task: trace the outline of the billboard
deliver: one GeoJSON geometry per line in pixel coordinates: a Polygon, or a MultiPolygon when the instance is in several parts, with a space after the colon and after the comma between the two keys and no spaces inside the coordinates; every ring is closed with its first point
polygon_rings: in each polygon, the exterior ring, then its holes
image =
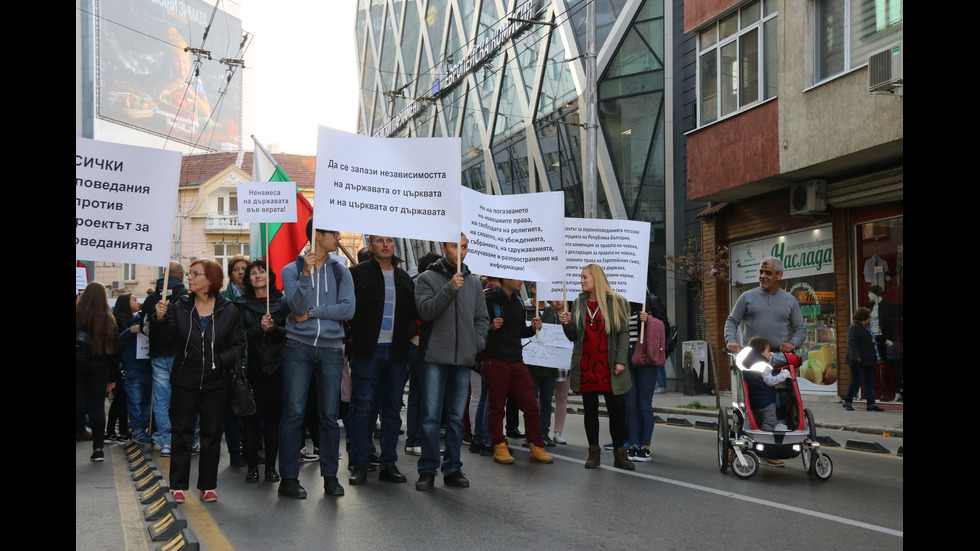
{"type": "Polygon", "coordinates": [[[241,146],[242,102],[242,67],[232,65],[234,72],[221,59],[239,59],[242,40],[241,21],[200,0],[97,0],[97,73],[96,102],[98,118],[185,143],[215,150],[237,149],[241,146]]]}

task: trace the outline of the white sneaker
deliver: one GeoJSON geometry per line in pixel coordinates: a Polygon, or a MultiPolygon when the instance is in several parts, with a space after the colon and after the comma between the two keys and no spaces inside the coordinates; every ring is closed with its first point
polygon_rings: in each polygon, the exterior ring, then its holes
{"type": "Polygon", "coordinates": [[[317,461],[320,459],[319,454],[313,453],[315,452],[308,447],[303,447],[300,452],[301,458],[301,463],[317,461]]]}
{"type": "Polygon", "coordinates": [[[561,432],[560,432],[555,431],[553,439],[556,444],[567,444],[566,440],[563,436],[561,432]]]}
{"type": "Polygon", "coordinates": [[[421,456],[422,453],[421,446],[406,446],[404,450],[405,454],[410,455],[417,456],[421,456]]]}

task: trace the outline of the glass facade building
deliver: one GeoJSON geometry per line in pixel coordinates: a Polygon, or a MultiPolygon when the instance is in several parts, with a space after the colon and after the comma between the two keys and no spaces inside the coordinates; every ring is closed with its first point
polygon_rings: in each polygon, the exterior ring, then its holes
{"type": "MultiPolygon", "coordinates": [[[[583,157],[585,149],[585,104],[586,0],[358,0],[356,29],[360,85],[358,132],[367,135],[398,137],[460,137],[463,185],[488,194],[519,194],[564,190],[566,217],[583,217],[583,157]]],[[[663,263],[669,226],[666,124],[665,2],[661,0],[593,0],[596,4],[598,99],[598,200],[600,217],[649,221],[652,225],[648,285],[664,292],[667,278],[658,266],[663,263]]]]}

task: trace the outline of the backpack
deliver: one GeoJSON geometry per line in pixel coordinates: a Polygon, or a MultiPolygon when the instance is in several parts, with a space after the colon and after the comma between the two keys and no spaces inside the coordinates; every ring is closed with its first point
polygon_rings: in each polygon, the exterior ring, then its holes
{"type": "Polygon", "coordinates": [[[77,328],[76,333],[75,347],[76,355],[76,367],[85,366],[90,365],[92,358],[92,348],[91,335],[87,332],[77,328]]]}

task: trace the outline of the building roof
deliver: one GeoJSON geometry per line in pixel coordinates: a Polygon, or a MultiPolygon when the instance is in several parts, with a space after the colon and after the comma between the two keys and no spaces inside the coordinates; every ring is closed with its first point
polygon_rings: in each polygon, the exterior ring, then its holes
{"type": "MultiPolygon", "coordinates": [[[[236,164],[239,154],[235,152],[219,152],[213,153],[186,155],[182,156],[182,162],[180,178],[180,185],[190,185],[199,184],[208,180],[227,168],[236,164]]],[[[314,186],[316,156],[278,153],[272,155],[289,177],[301,189],[314,186]]],[[[253,152],[245,152],[242,156],[242,163],[239,169],[251,175],[253,152]]]]}

